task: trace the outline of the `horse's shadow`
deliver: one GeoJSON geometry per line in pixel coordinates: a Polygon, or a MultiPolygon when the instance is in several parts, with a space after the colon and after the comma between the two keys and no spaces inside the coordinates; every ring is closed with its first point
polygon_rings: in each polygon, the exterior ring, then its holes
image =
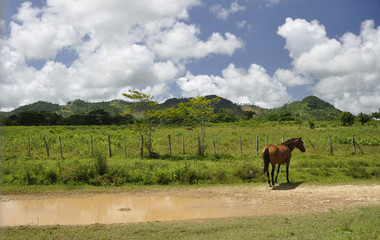
{"type": "Polygon", "coordinates": [[[299,186],[305,182],[301,181],[299,182],[295,182],[285,183],[281,183],[277,186],[276,186],[274,190],[291,190],[295,189],[299,186]]]}

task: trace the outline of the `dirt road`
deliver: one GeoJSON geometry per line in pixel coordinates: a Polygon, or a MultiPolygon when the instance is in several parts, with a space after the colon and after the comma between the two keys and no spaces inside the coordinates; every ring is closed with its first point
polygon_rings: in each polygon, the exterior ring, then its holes
{"type": "Polygon", "coordinates": [[[227,198],[239,205],[251,209],[248,215],[252,216],[269,215],[298,214],[310,212],[320,212],[342,207],[358,205],[367,205],[380,204],[380,185],[375,184],[367,185],[346,185],[324,186],[302,185],[295,183],[280,185],[274,190],[266,186],[234,186],[202,187],[196,188],[192,187],[176,188],[157,188],[145,190],[130,190],[99,192],[80,192],[76,191],[70,192],[59,192],[36,194],[22,194],[0,195],[1,202],[16,200],[45,199],[68,198],[86,198],[101,194],[105,194],[125,196],[167,196],[187,198],[201,198],[210,199],[227,198]]]}

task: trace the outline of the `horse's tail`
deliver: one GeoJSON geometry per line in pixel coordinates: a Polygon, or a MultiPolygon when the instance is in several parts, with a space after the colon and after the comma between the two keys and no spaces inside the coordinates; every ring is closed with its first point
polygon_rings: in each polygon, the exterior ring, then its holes
{"type": "Polygon", "coordinates": [[[264,163],[264,175],[267,171],[268,173],[269,164],[270,160],[269,159],[269,150],[267,147],[264,151],[263,157],[264,163]]]}

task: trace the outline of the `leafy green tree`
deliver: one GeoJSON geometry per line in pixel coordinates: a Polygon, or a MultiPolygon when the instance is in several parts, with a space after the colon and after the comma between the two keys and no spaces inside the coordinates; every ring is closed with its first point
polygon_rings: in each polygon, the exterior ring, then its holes
{"type": "Polygon", "coordinates": [[[358,116],[359,120],[362,124],[363,127],[365,123],[369,121],[370,121],[370,116],[366,114],[364,114],[361,112],[358,116]]]}
{"type": "Polygon", "coordinates": [[[154,136],[157,130],[163,125],[168,122],[173,118],[176,117],[177,111],[176,109],[172,108],[159,109],[158,102],[154,100],[154,96],[147,94],[134,90],[129,90],[129,94],[123,93],[123,95],[129,99],[134,101],[126,107],[125,111],[122,115],[132,114],[137,120],[135,124],[136,129],[146,138],[144,144],[149,154],[149,157],[153,157],[157,155],[157,154],[153,152],[153,144],[154,136]]]}
{"type": "Polygon", "coordinates": [[[294,116],[292,116],[291,112],[287,110],[283,111],[279,114],[278,120],[279,122],[286,121],[292,121],[294,120],[294,116]]]}
{"type": "Polygon", "coordinates": [[[279,117],[277,114],[271,113],[270,115],[269,113],[266,117],[266,120],[269,121],[278,121],[279,117]]]}
{"type": "Polygon", "coordinates": [[[379,108],[379,112],[373,112],[371,115],[372,118],[380,119],[380,110],[379,108]]]}
{"type": "Polygon", "coordinates": [[[201,137],[200,141],[201,145],[200,151],[200,155],[204,156],[205,145],[205,141],[206,123],[213,119],[217,116],[214,111],[215,105],[220,101],[220,97],[215,97],[210,99],[200,96],[194,97],[196,98],[191,98],[188,102],[180,103],[178,104],[179,108],[179,112],[188,120],[200,126],[201,130],[201,137]]]}
{"type": "Polygon", "coordinates": [[[342,121],[342,125],[345,126],[350,126],[354,123],[355,117],[352,113],[348,112],[343,112],[340,116],[340,120],[342,121]]]}

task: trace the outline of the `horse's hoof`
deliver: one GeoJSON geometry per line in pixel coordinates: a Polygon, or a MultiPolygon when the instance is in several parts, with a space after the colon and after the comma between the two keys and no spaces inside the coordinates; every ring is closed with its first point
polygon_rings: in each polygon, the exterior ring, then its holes
{"type": "Polygon", "coordinates": [[[269,183],[269,187],[272,187],[271,183],[270,185],[269,183]]]}
{"type": "Polygon", "coordinates": [[[273,185],[272,190],[275,190],[276,189],[275,185],[273,185]]]}

